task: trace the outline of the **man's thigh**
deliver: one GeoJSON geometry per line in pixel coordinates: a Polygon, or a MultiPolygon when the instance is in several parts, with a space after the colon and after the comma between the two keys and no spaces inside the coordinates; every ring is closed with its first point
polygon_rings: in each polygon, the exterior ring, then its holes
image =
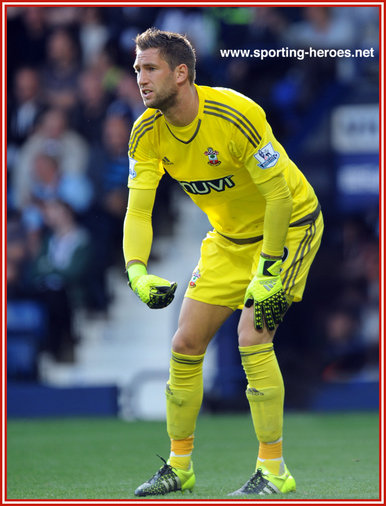
{"type": "Polygon", "coordinates": [[[218,305],[209,304],[184,297],[179,319],[178,328],[173,338],[172,347],[173,351],[184,354],[197,355],[205,353],[207,346],[220,327],[233,312],[229,307],[218,305]]]}

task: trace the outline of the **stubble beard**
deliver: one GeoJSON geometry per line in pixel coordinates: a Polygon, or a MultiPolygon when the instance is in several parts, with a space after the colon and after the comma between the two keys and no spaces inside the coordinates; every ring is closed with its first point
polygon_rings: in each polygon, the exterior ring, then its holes
{"type": "Polygon", "coordinates": [[[165,114],[169,110],[176,105],[177,101],[177,89],[173,89],[166,93],[154,98],[154,100],[149,104],[144,103],[146,107],[157,109],[165,114]]]}

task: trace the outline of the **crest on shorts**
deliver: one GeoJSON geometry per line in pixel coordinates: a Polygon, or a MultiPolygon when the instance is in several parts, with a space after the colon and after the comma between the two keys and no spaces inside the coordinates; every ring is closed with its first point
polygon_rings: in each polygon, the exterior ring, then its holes
{"type": "Polygon", "coordinates": [[[200,277],[200,273],[198,269],[192,273],[191,281],[190,279],[189,286],[193,288],[196,287],[196,283],[197,281],[200,277]]]}
{"type": "Polygon", "coordinates": [[[271,142],[270,142],[261,148],[253,155],[258,162],[258,166],[264,169],[272,167],[276,164],[279,157],[280,157],[280,153],[274,150],[273,146],[271,142]]]}
{"type": "Polygon", "coordinates": [[[217,156],[219,153],[211,147],[208,147],[206,151],[204,153],[207,157],[208,155],[208,164],[215,166],[216,166],[222,163],[220,162],[222,161],[218,160],[217,156]]]}

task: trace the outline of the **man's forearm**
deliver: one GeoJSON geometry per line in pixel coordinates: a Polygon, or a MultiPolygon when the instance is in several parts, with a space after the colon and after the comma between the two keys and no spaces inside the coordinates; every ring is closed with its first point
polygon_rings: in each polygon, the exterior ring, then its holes
{"type": "Polygon", "coordinates": [[[283,175],[281,175],[267,182],[259,188],[266,201],[266,207],[264,221],[264,228],[263,232],[264,236],[263,243],[262,252],[266,255],[273,257],[281,257],[282,255],[292,211],[292,197],[283,175]]]}
{"type": "Polygon", "coordinates": [[[267,202],[264,223],[264,236],[262,250],[263,253],[272,257],[280,257],[282,256],[291,216],[292,206],[292,198],[277,201],[267,202]]]}
{"type": "Polygon", "coordinates": [[[152,209],[154,201],[155,191],[151,190],[131,190],[128,206],[124,222],[123,239],[123,250],[126,268],[131,263],[140,262],[146,266],[149,258],[153,237],[153,233],[151,217],[152,209]]]}

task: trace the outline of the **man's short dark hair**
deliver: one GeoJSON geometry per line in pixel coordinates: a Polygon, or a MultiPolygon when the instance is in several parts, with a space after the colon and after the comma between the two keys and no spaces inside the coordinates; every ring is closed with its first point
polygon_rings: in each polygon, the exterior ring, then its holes
{"type": "Polygon", "coordinates": [[[138,35],[135,40],[137,48],[142,51],[152,48],[159,49],[160,55],[169,65],[173,71],[177,65],[184,64],[188,67],[188,77],[191,84],[195,81],[195,68],[196,60],[195,51],[188,39],[184,36],[175,32],[163,31],[162,31],[153,27],[138,35]]]}

